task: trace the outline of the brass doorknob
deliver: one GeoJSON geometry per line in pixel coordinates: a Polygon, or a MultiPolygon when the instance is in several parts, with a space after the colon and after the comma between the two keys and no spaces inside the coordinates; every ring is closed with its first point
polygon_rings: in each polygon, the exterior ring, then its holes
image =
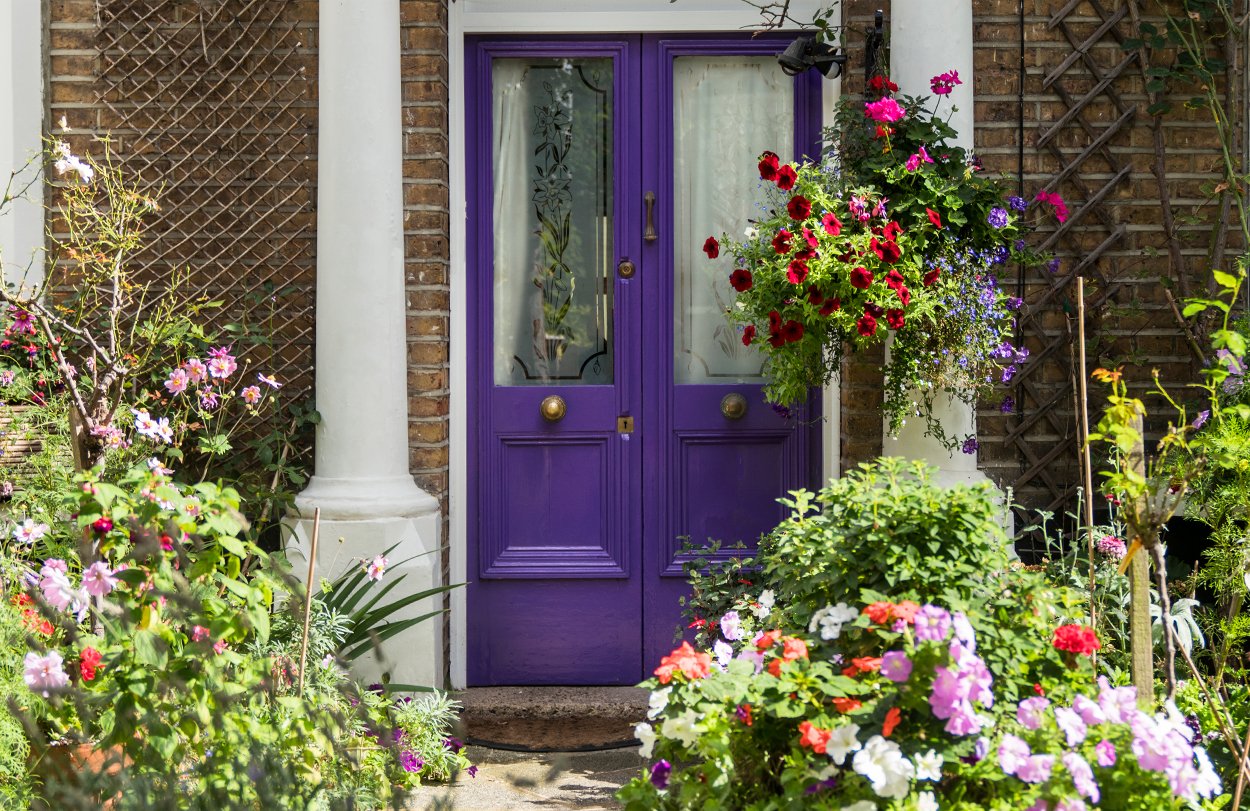
{"type": "Polygon", "coordinates": [[[540,407],[540,412],[545,420],[549,422],[558,422],[567,414],[567,405],[563,398],[557,395],[550,395],[542,400],[540,407]]]}
{"type": "Polygon", "coordinates": [[[741,419],[746,414],[747,408],[747,401],[745,397],[738,393],[730,393],[723,398],[720,405],[721,413],[726,419],[735,420],[741,419]]]}

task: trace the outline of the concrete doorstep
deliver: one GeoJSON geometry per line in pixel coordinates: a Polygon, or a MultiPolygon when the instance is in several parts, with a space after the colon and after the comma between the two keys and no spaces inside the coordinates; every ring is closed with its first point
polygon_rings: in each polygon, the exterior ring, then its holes
{"type": "Polygon", "coordinates": [[[615,792],[626,782],[641,773],[643,763],[635,747],[582,753],[527,753],[506,751],[470,746],[468,750],[469,758],[479,767],[474,778],[462,773],[453,784],[422,787],[410,797],[407,809],[448,809],[476,811],[487,809],[615,809],[621,807],[614,799],[615,792]]]}
{"type": "Polygon", "coordinates": [[[457,734],[469,744],[468,755],[478,768],[475,777],[462,773],[452,785],[422,787],[409,801],[409,809],[508,809],[545,808],[610,809],[619,807],[613,796],[619,787],[642,771],[642,765],[633,736],[633,726],[646,717],[648,693],[644,689],[628,687],[475,687],[455,696],[464,705],[457,734]]]}

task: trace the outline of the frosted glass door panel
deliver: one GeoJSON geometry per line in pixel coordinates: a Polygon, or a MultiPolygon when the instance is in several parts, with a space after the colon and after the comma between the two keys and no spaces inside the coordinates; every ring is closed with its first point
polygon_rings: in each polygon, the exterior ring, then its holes
{"type": "Polygon", "coordinates": [[[724,251],[718,260],[709,260],[701,249],[706,237],[726,232],[739,239],[748,221],[759,217],[760,181],[755,166],[759,155],[767,149],[777,153],[784,162],[792,159],[795,113],[793,79],[781,73],[773,56],[679,56],[674,59],[674,147],[675,191],[674,366],[676,383],[761,383],[762,353],[742,345],[740,328],[729,323],[725,315],[736,295],[728,283],[733,261],[724,251]]]}
{"type": "Polygon", "coordinates": [[[612,284],[613,61],[607,58],[535,59],[495,59],[492,67],[494,276],[494,382],[503,386],[609,384],[613,383],[612,284]]]}

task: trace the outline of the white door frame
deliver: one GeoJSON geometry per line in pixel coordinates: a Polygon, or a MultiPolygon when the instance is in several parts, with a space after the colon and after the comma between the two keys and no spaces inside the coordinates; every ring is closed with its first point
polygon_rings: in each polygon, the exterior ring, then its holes
{"type": "MultiPolygon", "coordinates": [[[[760,23],[758,13],[741,0],[627,0],[454,0],[449,5],[448,39],[449,98],[450,316],[449,536],[451,581],[459,584],[466,582],[468,469],[467,408],[468,391],[467,332],[469,318],[466,258],[466,143],[464,38],[466,34],[489,33],[507,34],[701,32],[725,32],[747,29],[760,23]]],[[[462,689],[466,683],[466,589],[451,591],[451,688],[462,689]]],[[[823,391],[825,426],[822,436],[822,464],[825,477],[837,476],[840,447],[840,392],[836,382],[823,391]]],[[[824,82],[823,118],[829,122],[838,97],[839,83],[824,82]]],[[[795,0],[790,13],[799,20],[810,19],[821,0],[795,0]]],[[[524,622],[524,609],[517,616],[524,622]]]]}

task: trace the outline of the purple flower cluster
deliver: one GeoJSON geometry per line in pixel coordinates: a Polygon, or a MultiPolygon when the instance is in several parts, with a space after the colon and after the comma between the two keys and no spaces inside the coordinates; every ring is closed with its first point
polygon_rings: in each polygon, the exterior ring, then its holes
{"type": "Polygon", "coordinates": [[[953,735],[962,736],[978,734],[987,721],[985,717],[978,715],[974,703],[988,709],[993,704],[992,675],[984,663],[975,653],[975,646],[970,647],[963,641],[957,639],[950,644],[951,666],[939,666],[935,668],[935,676],[929,702],[935,717],[946,721],[945,730],[953,735]]]}
{"type": "MultiPolygon", "coordinates": [[[[1109,737],[1127,725],[1132,734],[1131,750],[1140,768],[1164,774],[1174,795],[1195,804],[1200,797],[1209,799],[1220,791],[1220,781],[1204,750],[1195,747],[1187,721],[1173,710],[1166,714],[1151,715],[1138,709],[1134,687],[1112,687],[1102,676],[1097,700],[1078,695],[1070,706],[1053,706],[1047,698],[1033,697],[1021,701],[1017,709],[1017,719],[1024,730],[1035,731],[1052,721],[1063,735],[1068,748],[1058,759],[1077,794],[1095,805],[1100,801],[1100,791],[1092,766],[1079,749],[1096,729],[1109,737]]],[[[1057,757],[1047,754],[1035,754],[1025,739],[1013,734],[1003,735],[998,751],[998,763],[1003,772],[1031,784],[1044,783],[1051,779],[1057,757]]],[[[1092,751],[1092,756],[1099,768],[1110,768],[1118,762],[1115,744],[1107,737],[1100,736],[1092,751]]],[[[1068,800],[1068,807],[1085,808],[1083,800],[1068,800]]]]}
{"type": "Polygon", "coordinates": [[[987,221],[989,225],[996,229],[1001,229],[1007,226],[1009,222],[1009,216],[1007,210],[1000,208],[992,208],[987,217],[987,221]]]}

